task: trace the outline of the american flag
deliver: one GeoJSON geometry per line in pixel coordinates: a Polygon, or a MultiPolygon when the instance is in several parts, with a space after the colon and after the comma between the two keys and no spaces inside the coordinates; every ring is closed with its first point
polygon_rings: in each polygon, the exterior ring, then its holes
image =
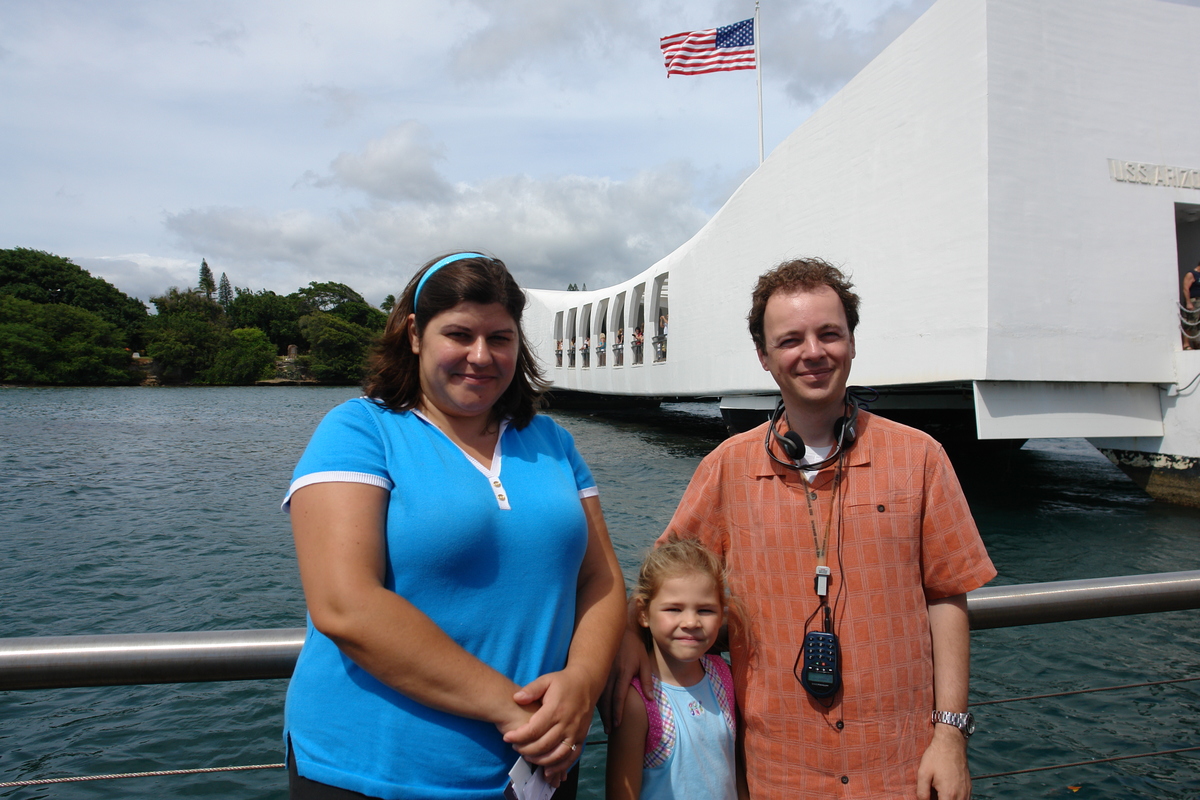
{"type": "Polygon", "coordinates": [[[728,26],[698,31],[685,32],[660,38],[660,46],[664,55],[668,75],[693,75],[724,71],[755,69],[756,65],[754,42],[754,19],[748,19],[728,26]]]}

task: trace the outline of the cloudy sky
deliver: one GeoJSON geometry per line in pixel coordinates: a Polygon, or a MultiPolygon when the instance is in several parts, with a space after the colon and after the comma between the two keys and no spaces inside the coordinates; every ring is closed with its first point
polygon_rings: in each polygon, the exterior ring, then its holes
{"type": "MultiPolygon", "coordinates": [[[[399,289],[423,260],[443,250],[482,247],[506,260],[524,286],[562,289],[571,281],[597,288],[628,278],[673,250],[698,230],[757,164],[756,81],[752,71],[666,79],[657,40],[663,35],[733,23],[753,15],[753,0],[409,0],[275,1],[38,0],[0,6],[0,247],[29,247],[63,255],[143,301],[171,286],[194,286],[201,257],[238,287],[290,292],[314,279],[346,282],[374,302],[399,289]]],[[[769,152],[929,6],[933,0],[762,0],[765,144],[769,152]]]]}

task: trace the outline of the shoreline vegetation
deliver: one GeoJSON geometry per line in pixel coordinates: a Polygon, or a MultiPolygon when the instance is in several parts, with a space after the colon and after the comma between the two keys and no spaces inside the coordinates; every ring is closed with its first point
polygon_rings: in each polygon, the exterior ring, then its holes
{"type": "Polygon", "coordinates": [[[224,272],[217,281],[205,259],[201,263],[196,287],[169,287],[163,294],[149,298],[156,312],[65,258],[35,249],[0,249],[0,386],[106,386],[355,385],[361,381],[366,355],[384,327],[395,298],[389,296],[379,308],[369,305],[358,292],[343,283],[314,282],[287,295],[233,286],[224,272]]]}

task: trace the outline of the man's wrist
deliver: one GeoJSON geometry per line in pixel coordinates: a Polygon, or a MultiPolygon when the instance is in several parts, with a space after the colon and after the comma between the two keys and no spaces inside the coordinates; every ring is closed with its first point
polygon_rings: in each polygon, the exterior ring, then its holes
{"type": "Polygon", "coordinates": [[[951,727],[959,731],[964,740],[969,738],[975,731],[975,723],[973,715],[969,712],[949,712],[934,710],[932,714],[932,723],[946,727],[951,727]]]}

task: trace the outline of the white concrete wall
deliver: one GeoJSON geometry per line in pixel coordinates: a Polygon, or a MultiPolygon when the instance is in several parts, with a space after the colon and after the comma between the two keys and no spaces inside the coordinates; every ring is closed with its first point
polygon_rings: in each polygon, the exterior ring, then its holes
{"type": "Polygon", "coordinates": [[[1200,190],[1117,182],[1109,176],[1108,158],[1200,169],[1200,83],[1195,44],[1200,38],[1200,9],[1154,0],[992,0],[988,7],[989,70],[989,187],[988,376],[989,380],[1167,382],[1173,379],[1172,359],[1179,341],[1174,305],[1178,296],[1174,202],[1200,203],[1200,190]]]}
{"type": "Polygon", "coordinates": [[[1179,455],[1200,458],[1200,364],[1200,350],[1174,352],[1173,361],[1175,375],[1171,384],[1159,386],[1159,396],[1163,414],[1163,434],[1160,438],[1155,436],[1110,438],[1089,438],[1090,442],[1098,448],[1104,448],[1179,455]]]}

